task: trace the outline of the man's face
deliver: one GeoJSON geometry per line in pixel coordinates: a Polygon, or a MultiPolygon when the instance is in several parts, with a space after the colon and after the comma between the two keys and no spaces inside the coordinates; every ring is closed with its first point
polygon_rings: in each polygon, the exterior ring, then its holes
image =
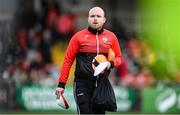
{"type": "Polygon", "coordinates": [[[89,12],[88,22],[90,27],[93,29],[100,30],[104,24],[106,20],[104,16],[104,12],[101,8],[97,7],[93,7],[95,8],[92,8],[89,12]]]}

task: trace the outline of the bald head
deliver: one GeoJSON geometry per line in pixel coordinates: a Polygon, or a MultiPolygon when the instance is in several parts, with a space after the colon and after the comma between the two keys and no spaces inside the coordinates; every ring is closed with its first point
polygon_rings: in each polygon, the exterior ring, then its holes
{"type": "Polygon", "coordinates": [[[102,8],[98,7],[94,7],[90,9],[88,19],[89,26],[93,29],[100,30],[104,24],[106,20],[104,10],[102,8]]]}
{"type": "Polygon", "coordinates": [[[89,15],[93,13],[94,12],[98,12],[102,14],[104,17],[105,15],[104,10],[100,7],[97,6],[92,8],[89,10],[89,15]]]}

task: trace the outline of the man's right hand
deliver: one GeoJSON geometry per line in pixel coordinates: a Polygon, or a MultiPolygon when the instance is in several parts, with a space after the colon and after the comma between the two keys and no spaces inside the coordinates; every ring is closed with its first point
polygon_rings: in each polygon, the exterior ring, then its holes
{"type": "Polygon", "coordinates": [[[56,91],[55,93],[57,97],[55,98],[59,99],[60,97],[64,92],[64,88],[58,87],[57,86],[56,91]]]}

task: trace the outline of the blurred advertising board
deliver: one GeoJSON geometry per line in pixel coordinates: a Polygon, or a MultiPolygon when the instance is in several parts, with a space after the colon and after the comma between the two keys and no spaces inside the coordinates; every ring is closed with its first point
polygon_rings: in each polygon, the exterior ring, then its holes
{"type": "MultiPolygon", "coordinates": [[[[55,89],[57,88],[53,87],[37,86],[25,86],[17,89],[18,94],[17,99],[20,105],[24,108],[29,111],[63,111],[63,110],[64,109],[57,105],[56,100],[55,89]]],[[[72,87],[66,87],[66,89],[64,93],[64,95],[67,101],[70,105],[70,109],[64,111],[69,112],[71,113],[76,110],[75,103],[72,90],[72,87]]]]}
{"type": "Polygon", "coordinates": [[[142,111],[145,113],[180,113],[180,88],[176,87],[168,87],[164,88],[146,88],[142,90],[142,111]]]}
{"type": "Polygon", "coordinates": [[[9,94],[8,96],[9,92],[9,88],[7,82],[3,81],[2,77],[1,79],[0,77],[0,111],[8,110],[9,108],[9,94]]]}
{"type": "MultiPolygon", "coordinates": [[[[67,110],[62,109],[60,106],[58,106],[56,102],[55,87],[51,88],[53,87],[29,86],[25,86],[27,87],[22,87],[18,89],[17,90],[18,94],[17,99],[21,106],[25,108],[26,110],[31,111],[63,111],[69,113],[76,113],[76,105],[74,100],[73,91],[73,87],[71,86],[67,86],[65,91],[64,94],[64,95],[70,106],[71,107],[67,110]]],[[[133,104],[135,104],[136,95],[135,90],[121,87],[117,86],[118,87],[114,87],[115,94],[116,96],[118,111],[128,112],[129,111],[132,109],[133,104]]]]}

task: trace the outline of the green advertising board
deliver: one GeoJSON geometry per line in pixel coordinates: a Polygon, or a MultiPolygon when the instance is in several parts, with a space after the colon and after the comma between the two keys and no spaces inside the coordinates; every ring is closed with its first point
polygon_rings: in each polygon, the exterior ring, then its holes
{"type": "MultiPolygon", "coordinates": [[[[59,106],[58,106],[56,102],[55,87],[51,88],[53,87],[29,86],[25,86],[27,87],[22,87],[17,89],[18,95],[17,97],[18,101],[21,105],[21,106],[25,108],[25,110],[32,111],[54,111],[52,112],[59,111],[65,113],[76,113],[76,105],[74,99],[73,91],[73,87],[71,86],[67,86],[65,91],[64,94],[65,97],[70,106],[71,107],[67,110],[65,110],[59,106]]],[[[135,90],[127,88],[116,86],[114,89],[116,97],[117,103],[117,108],[118,112],[126,112],[130,111],[134,103],[134,101],[136,97],[135,90]]]]}
{"type": "MultiPolygon", "coordinates": [[[[57,105],[55,91],[55,87],[35,86],[26,86],[17,89],[18,94],[17,99],[20,104],[25,110],[32,111],[64,111],[64,109],[57,105]]],[[[72,87],[67,87],[65,91],[64,95],[70,105],[70,109],[69,109],[64,112],[68,113],[71,113],[76,111],[75,101],[74,100],[73,96],[72,87]]]]}
{"type": "Polygon", "coordinates": [[[170,87],[166,87],[168,88],[146,88],[142,90],[142,111],[145,113],[180,113],[180,88],[176,87],[177,88],[170,87]]]}

